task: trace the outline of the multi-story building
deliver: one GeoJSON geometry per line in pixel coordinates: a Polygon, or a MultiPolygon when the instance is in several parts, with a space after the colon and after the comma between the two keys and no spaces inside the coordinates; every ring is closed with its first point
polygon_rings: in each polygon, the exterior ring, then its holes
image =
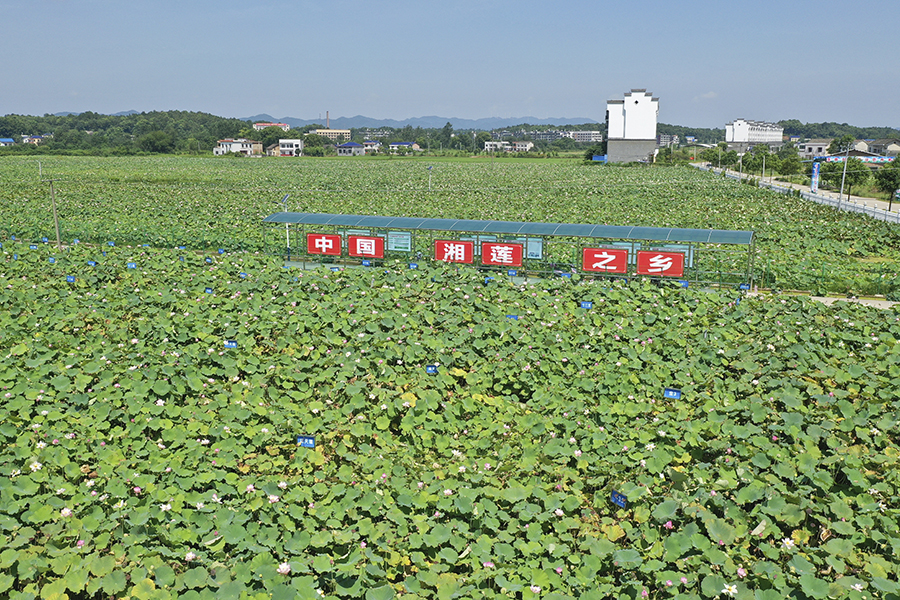
{"type": "Polygon", "coordinates": [[[307,133],[323,136],[332,141],[350,141],[351,131],[348,129],[314,129],[316,130],[311,130],[307,133]]]}
{"type": "Polygon", "coordinates": [[[644,89],[633,89],[620,100],[608,100],[606,116],[607,126],[607,154],[609,162],[627,162],[652,161],[657,151],[656,144],[656,131],[659,108],[659,99],[654,97],[644,89]]]}
{"type": "Polygon", "coordinates": [[[412,142],[396,142],[389,144],[389,152],[395,153],[399,152],[401,149],[407,151],[419,151],[421,150],[420,146],[416,143],[412,142]]]}
{"type": "Polygon", "coordinates": [[[484,150],[486,153],[509,152],[530,152],[534,147],[533,141],[518,140],[513,142],[505,141],[488,141],[484,142],[484,150]]]}
{"type": "Polygon", "coordinates": [[[371,129],[367,128],[360,131],[360,134],[366,139],[381,138],[386,137],[392,134],[392,132],[388,130],[380,129],[371,129]]]}
{"type": "Polygon", "coordinates": [[[883,156],[897,156],[900,152],[900,140],[896,139],[877,139],[868,143],[868,151],[883,156]]]}
{"type": "Polygon", "coordinates": [[[283,131],[287,131],[291,128],[288,124],[282,123],[260,122],[253,124],[253,128],[258,131],[270,127],[280,127],[283,131]]]}
{"type": "Polygon", "coordinates": [[[797,147],[799,155],[801,159],[810,159],[828,155],[828,148],[833,140],[831,139],[813,139],[806,142],[800,143],[797,147]]]}
{"type": "Polygon", "coordinates": [[[338,156],[357,156],[365,154],[365,149],[363,145],[353,141],[336,146],[336,151],[338,156]]]}
{"type": "Polygon", "coordinates": [[[680,140],[678,135],[665,134],[661,134],[657,136],[657,146],[662,147],[667,147],[671,145],[676,146],[678,145],[680,140]]]}
{"type": "Polygon", "coordinates": [[[725,142],[730,143],[767,144],[781,144],[783,140],[783,128],[777,124],[751,120],[737,119],[726,124],[725,129],[725,142]]]}
{"type": "Polygon", "coordinates": [[[279,139],[279,150],[278,152],[279,156],[302,156],[303,144],[303,139],[279,139]]]}
{"type": "Polygon", "coordinates": [[[213,154],[217,156],[232,153],[240,153],[248,156],[255,155],[262,155],[263,151],[263,147],[261,142],[241,138],[235,139],[231,138],[227,138],[222,140],[218,140],[217,146],[213,150],[213,154]]]}
{"type": "Polygon", "coordinates": [[[565,131],[561,132],[563,136],[573,139],[577,142],[586,143],[593,143],[602,142],[602,133],[598,130],[577,130],[575,131],[565,131]]]}
{"type": "Polygon", "coordinates": [[[507,152],[510,146],[510,142],[504,141],[484,141],[484,152],[489,153],[507,152]]]}

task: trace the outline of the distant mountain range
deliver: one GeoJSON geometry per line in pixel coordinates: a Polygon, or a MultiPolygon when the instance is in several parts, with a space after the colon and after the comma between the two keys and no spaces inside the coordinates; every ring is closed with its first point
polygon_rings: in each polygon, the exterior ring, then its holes
{"type": "MultiPolygon", "coordinates": [[[[407,126],[426,128],[430,129],[441,128],[448,122],[457,130],[475,129],[480,130],[489,130],[525,124],[536,125],[568,125],[599,124],[596,120],[585,117],[581,118],[547,118],[541,119],[534,117],[464,119],[452,117],[426,116],[402,120],[386,119],[377,119],[359,115],[352,117],[342,117],[330,118],[329,126],[334,129],[369,128],[375,129],[383,127],[400,128],[407,126]]],[[[287,124],[294,128],[315,124],[325,125],[325,119],[301,119],[290,117],[275,118],[267,114],[260,114],[249,117],[242,117],[241,120],[256,122],[278,122],[287,124]]]]}

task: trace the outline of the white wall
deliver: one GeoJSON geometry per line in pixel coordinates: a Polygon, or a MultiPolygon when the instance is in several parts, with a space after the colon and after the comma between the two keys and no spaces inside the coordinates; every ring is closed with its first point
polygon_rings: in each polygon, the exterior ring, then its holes
{"type": "Polygon", "coordinates": [[[608,128],[607,137],[621,139],[625,137],[625,120],[624,105],[622,101],[613,101],[607,102],[608,122],[608,128]]]}
{"type": "Polygon", "coordinates": [[[612,100],[607,103],[608,117],[608,139],[614,139],[645,140],[656,139],[656,135],[658,112],[658,100],[644,90],[632,90],[625,94],[624,101],[612,100]]]}

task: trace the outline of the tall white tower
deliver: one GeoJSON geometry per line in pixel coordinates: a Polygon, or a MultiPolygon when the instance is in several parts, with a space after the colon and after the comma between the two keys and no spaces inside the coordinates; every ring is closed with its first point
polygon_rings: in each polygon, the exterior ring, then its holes
{"type": "Polygon", "coordinates": [[[659,110],[659,99],[654,97],[644,89],[633,89],[620,100],[616,99],[607,101],[607,124],[608,156],[609,162],[630,162],[651,160],[656,150],[656,129],[659,110]]]}

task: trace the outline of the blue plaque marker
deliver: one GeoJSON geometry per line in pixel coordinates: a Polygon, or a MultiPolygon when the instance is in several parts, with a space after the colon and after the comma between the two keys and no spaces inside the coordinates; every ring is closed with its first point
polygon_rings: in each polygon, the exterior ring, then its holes
{"type": "Polygon", "coordinates": [[[245,278],[247,277],[247,273],[243,272],[242,272],[239,274],[241,278],[245,278]]]}
{"type": "Polygon", "coordinates": [[[136,269],[136,263],[132,262],[130,262],[126,265],[128,269],[136,269]]]}
{"type": "Polygon", "coordinates": [[[366,266],[367,267],[371,266],[371,261],[369,260],[363,260],[362,262],[362,266],[366,266]]]}
{"type": "Polygon", "coordinates": [[[617,491],[612,491],[610,499],[612,503],[622,508],[626,508],[627,504],[627,498],[623,495],[617,491]]]}
{"type": "Polygon", "coordinates": [[[484,282],[486,284],[490,283],[489,282],[494,280],[494,277],[492,277],[486,276],[484,282]]]}
{"type": "Polygon", "coordinates": [[[689,286],[689,281],[685,280],[680,280],[679,282],[682,288],[688,288],[689,286]]]}
{"type": "Polygon", "coordinates": [[[339,272],[341,270],[340,267],[332,267],[329,269],[333,272],[339,272]]]}
{"type": "Polygon", "coordinates": [[[78,244],[80,241],[80,239],[77,239],[77,238],[73,240],[73,244],[78,244]]]}
{"type": "Polygon", "coordinates": [[[683,396],[681,390],[672,388],[664,388],[664,397],[670,399],[679,399],[683,396]]]}
{"type": "Polygon", "coordinates": [[[224,347],[227,348],[237,348],[237,342],[235,341],[229,340],[224,342],[224,347]]]}
{"type": "Polygon", "coordinates": [[[738,298],[735,301],[735,305],[739,305],[740,304],[740,300],[742,299],[738,298]]]}
{"type": "Polygon", "coordinates": [[[210,294],[214,293],[213,292],[212,288],[208,287],[205,288],[205,293],[210,294]]]}
{"type": "Polygon", "coordinates": [[[438,369],[437,365],[426,365],[426,373],[429,374],[436,374],[438,373],[438,369]]]}
{"type": "Polygon", "coordinates": [[[418,264],[416,263],[409,263],[409,269],[416,269],[418,268],[418,264]]]}
{"type": "Polygon", "coordinates": [[[18,254],[16,253],[17,254],[13,254],[13,258],[14,260],[18,260],[18,254]]]}
{"type": "Polygon", "coordinates": [[[151,245],[147,244],[143,244],[140,246],[144,247],[148,247],[151,245]]]}
{"type": "Polygon", "coordinates": [[[11,238],[14,241],[18,240],[17,239],[15,235],[12,235],[11,238]]]}
{"type": "Polygon", "coordinates": [[[742,290],[750,290],[750,285],[747,283],[743,283],[739,285],[739,289],[742,290]]]}
{"type": "Polygon", "coordinates": [[[180,256],[179,259],[182,262],[184,262],[184,256],[180,256]]]}
{"type": "Polygon", "coordinates": [[[218,249],[218,254],[222,255],[223,253],[224,255],[225,250],[221,248],[218,249]]]}
{"type": "Polygon", "coordinates": [[[88,266],[94,267],[97,265],[96,261],[90,260],[86,262],[88,266]]]}
{"type": "Polygon", "coordinates": [[[106,251],[102,251],[102,254],[104,257],[108,255],[107,254],[106,251]]]}
{"type": "Polygon", "coordinates": [[[580,304],[580,308],[585,309],[592,309],[593,305],[593,301],[581,301],[580,304]]]}
{"type": "Polygon", "coordinates": [[[44,243],[48,243],[48,241],[49,241],[47,237],[42,237],[42,242],[44,243]]]}
{"type": "Polygon", "coordinates": [[[178,246],[178,249],[186,249],[186,246],[185,246],[181,245],[183,246],[178,246]]]}
{"type": "Polygon", "coordinates": [[[572,275],[571,273],[561,273],[561,277],[567,278],[571,279],[572,275]]]}
{"type": "Polygon", "coordinates": [[[30,249],[35,250],[37,249],[37,245],[36,244],[33,244],[29,245],[29,247],[30,249]]]}
{"type": "Polygon", "coordinates": [[[204,262],[211,263],[213,262],[211,258],[210,257],[206,257],[204,262]]]}
{"type": "Polygon", "coordinates": [[[516,322],[519,318],[519,316],[510,314],[511,315],[506,315],[507,318],[512,320],[516,320],[516,322]]]}
{"type": "Polygon", "coordinates": [[[66,276],[66,281],[69,283],[74,283],[75,281],[75,277],[73,276],[66,276]]]}
{"type": "Polygon", "coordinates": [[[49,263],[55,263],[56,261],[57,260],[53,257],[49,257],[48,260],[49,263]]]}
{"type": "Polygon", "coordinates": [[[115,246],[115,243],[112,241],[108,241],[107,244],[111,247],[115,246]]]}
{"type": "Polygon", "coordinates": [[[302,447],[307,448],[315,448],[315,438],[312,436],[297,436],[297,444],[302,447]]]}

